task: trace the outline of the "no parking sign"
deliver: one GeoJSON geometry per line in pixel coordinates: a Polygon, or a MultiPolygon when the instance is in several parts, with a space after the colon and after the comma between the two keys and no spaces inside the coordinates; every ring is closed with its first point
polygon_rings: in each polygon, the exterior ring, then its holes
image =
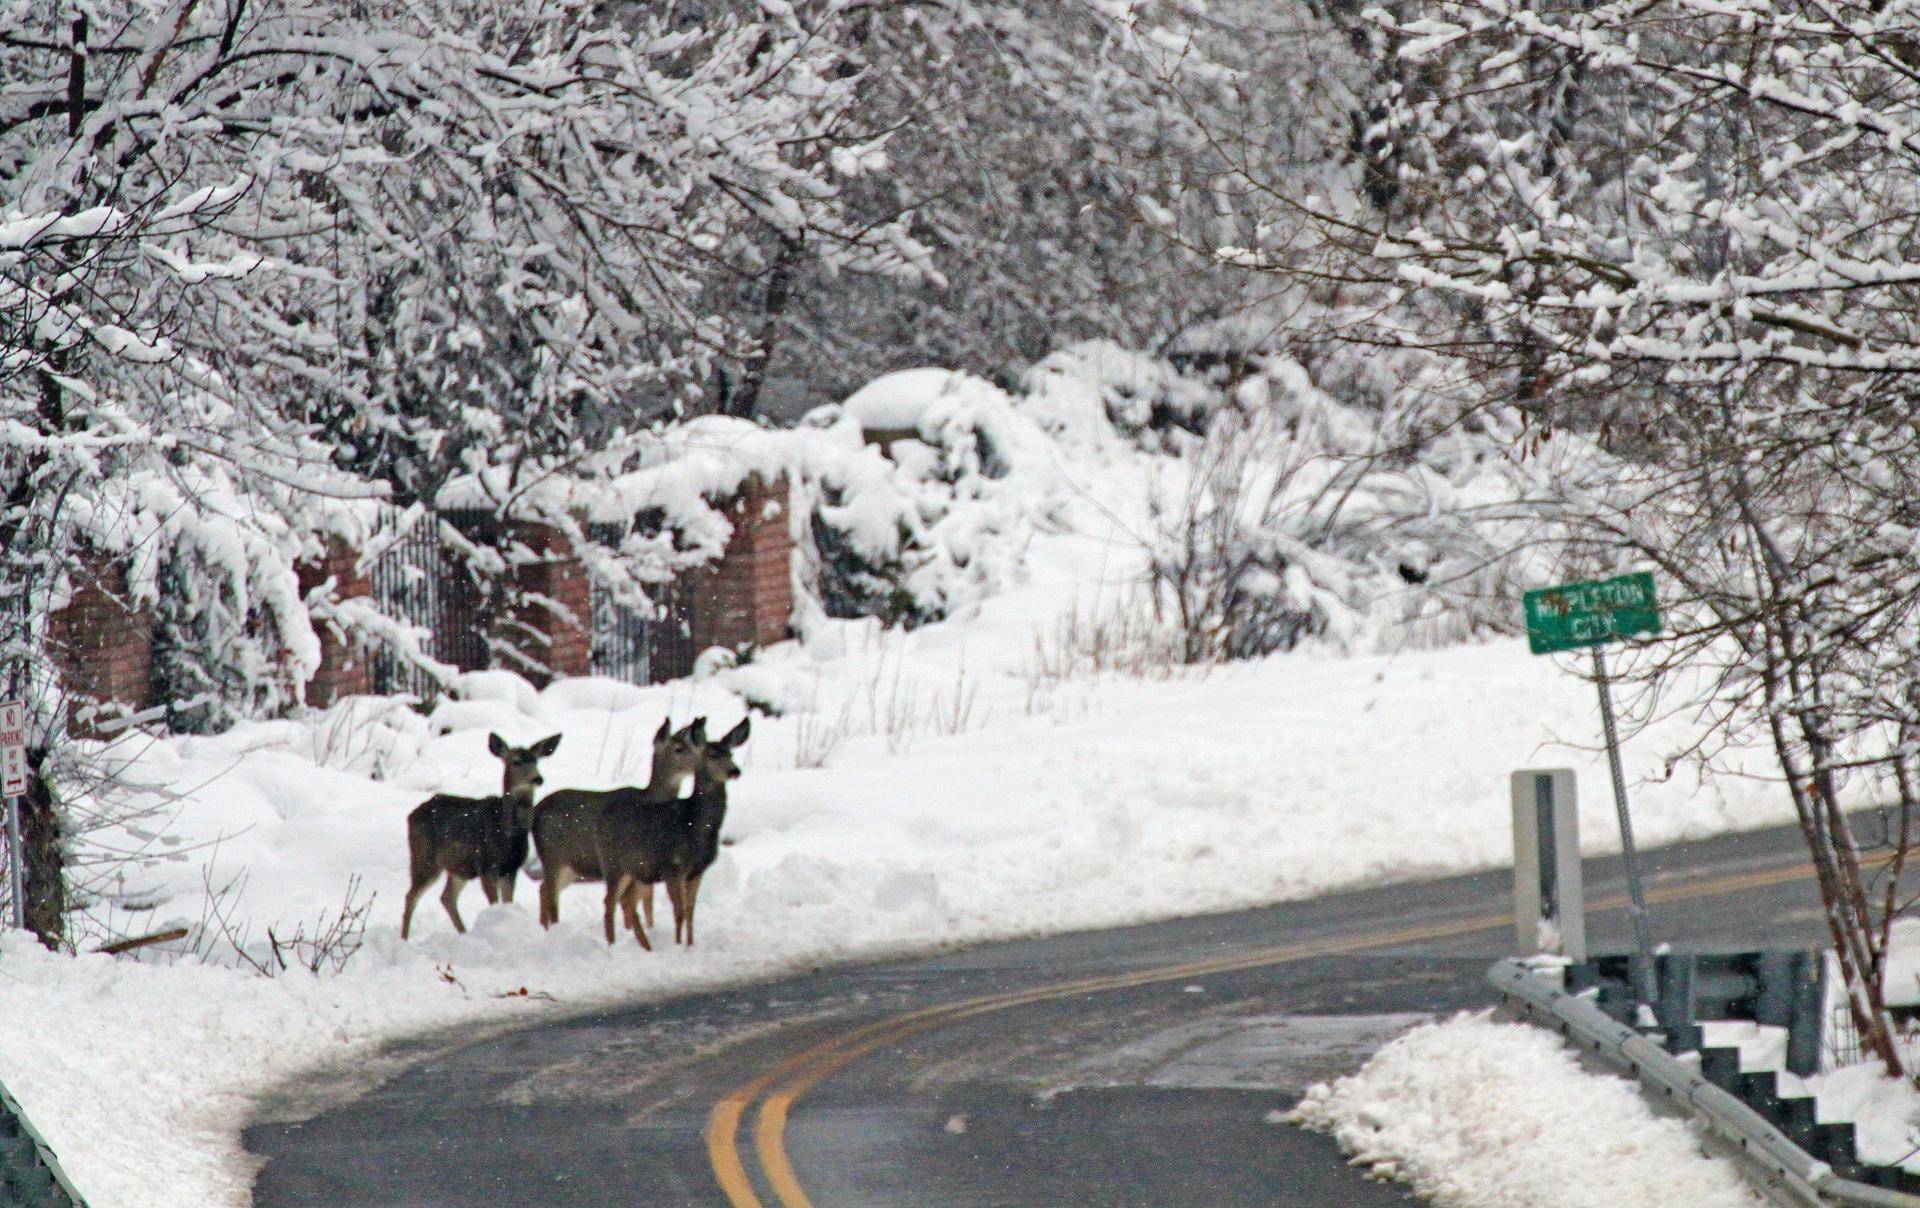
{"type": "Polygon", "coordinates": [[[19,701],[0,702],[0,791],[10,797],[24,794],[27,788],[26,733],[24,704],[19,701]]]}

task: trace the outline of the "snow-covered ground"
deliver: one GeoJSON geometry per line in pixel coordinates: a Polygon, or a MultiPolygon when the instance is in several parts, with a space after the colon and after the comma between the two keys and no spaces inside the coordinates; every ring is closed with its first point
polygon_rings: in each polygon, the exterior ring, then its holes
{"type": "MultiPolygon", "coordinates": [[[[339,906],[350,877],[376,897],[365,946],[340,975],[315,977],[297,969],[275,979],[189,960],[52,957],[14,936],[0,955],[0,1071],[86,1190],[113,1205],[244,1203],[248,1179],[236,1139],[252,1093],[315,1062],[343,1059],[401,1031],[709,986],[815,963],[1269,902],[1356,883],[1498,865],[1509,857],[1506,775],[1516,765],[1573,764],[1588,787],[1583,823],[1592,851],[1614,846],[1597,760],[1557,740],[1591,740],[1588,690],[1516,641],[1394,658],[1278,657],[1187,679],[1070,681],[1029,704],[1030,685],[977,642],[978,625],[885,636],[849,628],[845,654],[785,649],[702,682],[641,690],[602,681],[567,681],[538,694],[499,675],[468,687],[491,697],[442,705],[426,723],[376,725],[365,702],[312,722],[247,725],[214,739],[176,739],[148,745],[128,771],[186,793],[171,835],[213,843],[149,872],[160,907],[131,930],[201,921],[207,863],[215,885],[249,874],[222,904],[255,939],[339,906]],[[700,948],[652,953],[601,942],[596,887],[568,889],[558,929],[539,929],[528,883],[515,904],[489,909],[468,889],[469,936],[457,937],[431,897],[422,906],[411,945],[398,940],[407,811],[431,790],[488,791],[498,773],[484,746],[489,729],[516,741],[565,735],[546,771],[549,785],[607,785],[640,775],[648,738],[664,713],[733,722],[743,708],[727,685],[818,699],[814,712],[756,720],[728,823],[732,842],[706,883],[700,948]],[[887,725],[910,698],[926,713],[956,690],[973,693],[960,721],[887,725]],[[807,731],[845,716],[850,733],[822,767],[795,767],[827,743],[807,731]]],[[[1670,780],[1636,792],[1637,823],[1649,844],[1781,819],[1776,798],[1754,783],[1741,796],[1670,780]]],[[[1628,749],[1637,774],[1660,768],[1665,728],[1628,749]]],[[[1000,624],[1041,626],[1008,597],[1000,624]]]]}
{"type": "MultiPolygon", "coordinates": [[[[812,617],[806,637],[680,683],[642,688],[601,680],[566,680],[539,692],[506,672],[474,673],[426,716],[396,702],[364,698],[294,719],[242,724],[217,737],[128,740],[109,753],[134,795],[163,813],[104,841],[154,854],[113,893],[115,929],[134,935],[177,924],[196,929],[199,956],[151,949],[134,958],[51,956],[15,935],[0,942],[0,1072],[86,1192],[104,1205],[244,1204],[250,1177],[237,1137],[255,1094],[320,1062],[360,1061],[397,1033],[688,991],[816,964],[1274,902],[1356,884],[1490,867],[1510,860],[1508,773],[1519,766],[1574,766],[1581,780],[1584,845],[1594,853],[1616,847],[1591,689],[1563,663],[1528,656],[1521,640],[1340,658],[1324,647],[1188,673],[1125,655],[1137,627],[1144,485],[1109,427],[1049,487],[1003,495],[989,527],[948,510],[946,619],[910,631],[812,617]],[[609,786],[645,778],[649,739],[663,716],[729,727],[754,706],[721,860],[705,881],[699,949],[643,953],[629,939],[610,950],[600,937],[598,887],[568,889],[560,927],[543,933],[529,881],[514,904],[488,909],[474,886],[463,904],[471,933],[457,937],[431,895],[419,906],[412,943],[398,939],[409,809],[432,792],[495,792],[500,766],[486,754],[489,731],[516,743],[563,735],[543,770],[548,788],[609,786]],[[262,945],[341,909],[352,884],[371,908],[363,945],[341,973],[258,975],[238,960],[218,919],[256,962],[272,964],[262,945]],[[993,557],[959,548],[961,539],[999,542],[993,557]],[[1020,525],[1012,503],[1048,509],[1020,525]],[[1146,674],[1094,671],[1103,659],[1146,674]]],[[[1626,749],[1639,835],[1648,845],[1787,820],[1786,798],[1757,777],[1702,780],[1674,759],[1695,737],[1684,692],[1669,691],[1664,710],[1626,749]]],[[[1041,391],[1023,465],[1054,455],[1031,433],[1101,425],[1097,401],[1066,377],[1041,391]]],[[[1395,650],[1391,627],[1359,648],[1395,650]]]]}
{"type": "Polygon", "coordinates": [[[1730,1161],[1703,1153],[1689,1123],[1655,1116],[1631,1080],[1586,1071],[1559,1038],[1531,1025],[1497,1021],[1479,1012],[1419,1027],[1381,1048],[1357,1074],[1311,1087],[1291,1118],[1334,1136],[1345,1150],[1380,1177],[1401,1180],[1439,1208],[1577,1208],[1646,1204],[1686,1205],[1690,1208],[1744,1208],[1766,1202],[1750,1189],[1730,1161]]]}

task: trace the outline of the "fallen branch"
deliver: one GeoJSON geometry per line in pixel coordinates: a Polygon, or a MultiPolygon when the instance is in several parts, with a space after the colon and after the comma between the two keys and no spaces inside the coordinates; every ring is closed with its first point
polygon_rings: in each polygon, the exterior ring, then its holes
{"type": "Polygon", "coordinates": [[[151,945],[169,942],[186,938],[189,930],[184,927],[177,927],[139,937],[124,939],[103,945],[93,950],[96,954],[117,955],[151,945]]]}

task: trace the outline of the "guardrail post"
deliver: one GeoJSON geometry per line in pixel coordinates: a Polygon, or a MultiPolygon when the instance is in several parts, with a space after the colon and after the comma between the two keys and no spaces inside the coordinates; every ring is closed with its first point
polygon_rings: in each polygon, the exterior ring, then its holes
{"type": "Polygon", "coordinates": [[[1514,903],[1518,949],[1524,954],[1557,953],[1577,962],[1585,959],[1584,897],[1574,773],[1569,769],[1524,769],[1512,773],[1511,790],[1515,851],[1514,903]]]}
{"type": "Polygon", "coordinates": [[[1674,1053],[1698,1050],[1701,1044],[1702,1030],[1694,1020],[1697,1002],[1697,962],[1692,954],[1668,953],[1656,958],[1657,991],[1654,1006],[1659,1024],[1664,1034],[1666,1051],[1674,1053]]]}
{"type": "Polygon", "coordinates": [[[1788,1030],[1786,1068],[1791,1072],[1804,1077],[1820,1072],[1824,1026],[1825,979],[1826,964],[1819,953],[1795,953],[1796,960],[1792,972],[1791,996],[1786,1024],[1788,1030]]]}

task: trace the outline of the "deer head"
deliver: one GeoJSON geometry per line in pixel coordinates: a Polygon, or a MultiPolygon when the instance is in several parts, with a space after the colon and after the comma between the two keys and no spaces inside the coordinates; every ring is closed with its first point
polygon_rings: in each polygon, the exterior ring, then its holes
{"type": "Polygon", "coordinates": [[[705,718],[700,718],[689,729],[689,736],[699,747],[698,775],[708,781],[723,784],[739,777],[741,772],[732,754],[750,735],[750,719],[744,719],[724,736],[716,740],[707,740],[705,734],[705,718]]]}
{"type": "Polygon", "coordinates": [[[656,791],[669,788],[675,797],[681,793],[686,778],[696,773],[700,754],[699,747],[692,737],[697,721],[678,731],[673,731],[668,720],[664,719],[653,737],[653,754],[648,787],[656,791]]]}
{"type": "Polygon", "coordinates": [[[534,793],[544,782],[538,768],[538,761],[553,754],[562,738],[558,733],[526,747],[512,747],[494,733],[489,733],[488,750],[503,762],[503,780],[502,797],[514,802],[517,809],[530,815],[534,793]]]}

